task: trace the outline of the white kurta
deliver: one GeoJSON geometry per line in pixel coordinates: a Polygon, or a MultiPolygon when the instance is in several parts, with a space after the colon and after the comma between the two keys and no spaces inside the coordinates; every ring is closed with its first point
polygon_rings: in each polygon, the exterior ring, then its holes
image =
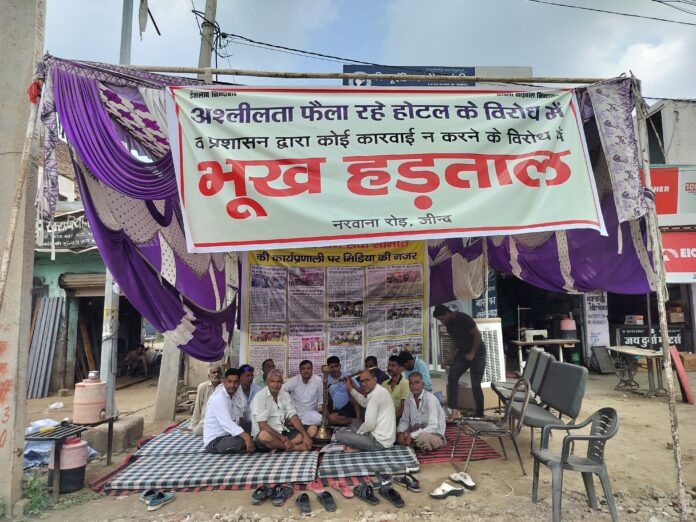
{"type": "Polygon", "coordinates": [[[290,395],[298,415],[305,426],[317,425],[321,424],[322,416],[319,412],[323,403],[323,383],[322,378],[317,375],[313,375],[306,384],[303,380],[302,376],[298,374],[285,382],[282,389],[290,395]]]}

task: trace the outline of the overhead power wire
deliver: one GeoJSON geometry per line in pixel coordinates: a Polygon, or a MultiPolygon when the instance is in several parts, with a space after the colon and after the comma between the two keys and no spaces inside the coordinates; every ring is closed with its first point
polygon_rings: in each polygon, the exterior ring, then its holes
{"type": "Polygon", "coordinates": [[[652,0],[655,2],[663,5],[667,7],[672,8],[685,13],[696,15],[696,11],[683,7],[673,4],[685,4],[693,6],[696,8],[696,2],[688,0],[652,0]]]}
{"type": "Polygon", "coordinates": [[[629,13],[619,12],[600,9],[574,5],[569,4],[565,4],[543,0],[526,0],[530,2],[554,6],[602,13],[607,14],[611,14],[642,19],[672,23],[690,26],[696,26],[696,23],[648,16],[629,13]]]}

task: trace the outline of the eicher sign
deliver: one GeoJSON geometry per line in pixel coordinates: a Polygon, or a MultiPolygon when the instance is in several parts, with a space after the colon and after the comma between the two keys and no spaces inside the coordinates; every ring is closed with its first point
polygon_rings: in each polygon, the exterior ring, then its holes
{"type": "Polygon", "coordinates": [[[180,197],[186,220],[188,249],[197,252],[263,249],[379,242],[389,238],[398,240],[496,235],[576,228],[605,231],[576,102],[572,90],[525,91],[493,90],[350,88],[169,87],[168,103],[169,129],[180,197]]]}

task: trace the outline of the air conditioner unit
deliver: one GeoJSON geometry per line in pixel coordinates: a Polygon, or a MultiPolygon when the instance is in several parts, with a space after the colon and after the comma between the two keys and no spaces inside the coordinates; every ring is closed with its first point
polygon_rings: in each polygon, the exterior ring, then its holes
{"type": "Polygon", "coordinates": [[[490,318],[488,319],[476,319],[475,321],[482,336],[482,341],[486,346],[486,367],[482,383],[482,387],[490,387],[491,382],[505,380],[505,360],[501,320],[500,318],[490,318]]]}

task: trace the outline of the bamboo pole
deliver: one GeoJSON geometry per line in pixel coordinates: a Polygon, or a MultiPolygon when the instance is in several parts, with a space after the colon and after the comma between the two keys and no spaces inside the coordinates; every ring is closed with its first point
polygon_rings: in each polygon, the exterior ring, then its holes
{"type": "Polygon", "coordinates": [[[603,81],[607,78],[539,77],[510,77],[470,76],[398,74],[340,73],[266,71],[220,68],[183,67],[142,65],[129,65],[130,68],[160,73],[225,75],[255,77],[264,77],[294,79],[342,79],[365,80],[375,79],[384,80],[402,81],[406,80],[413,81],[448,82],[459,83],[475,82],[484,83],[515,83],[519,84],[532,83],[561,84],[591,84],[603,81]]]}
{"type": "MultiPolygon", "coordinates": [[[[682,458],[675,394],[666,311],[666,299],[667,295],[665,270],[662,249],[661,233],[658,226],[656,211],[653,204],[649,210],[647,216],[647,225],[650,243],[652,247],[653,261],[655,268],[655,280],[662,353],[663,351],[663,366],[664,380],[667,386],[669,418],[673,445],[673,452],[676,468],[677,489],[680,517],[680,521],[686,521],[686,495],[683,471],[682,458]]],[[[637,114],[638,138],[646,185],[649,189],[650,178],[649,174],[650,164],[645,103],[634,82],[633,88],[637,102],[637,114]]]]}
{"type": "Polygon", "coordinates": [[[24,194],[24,187],[28,176],[32,168],[32,149],[35,136],[35,127],[37,121],[39,102],[30,104],[30,113],[24,141],[20,164],[19,175],[17,179],[14,202],[11,212],[9,225],[2,257],[0,265],[0,309],[2,309],[5,293],[11,258],[19,215],[24,194]]]}

